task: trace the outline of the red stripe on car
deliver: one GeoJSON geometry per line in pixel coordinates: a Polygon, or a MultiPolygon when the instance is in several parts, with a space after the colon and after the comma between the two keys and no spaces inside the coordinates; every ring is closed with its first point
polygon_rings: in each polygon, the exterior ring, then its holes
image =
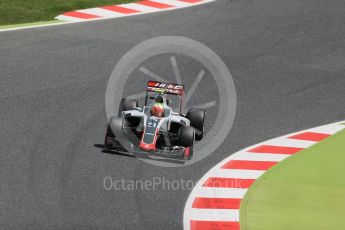
{"type": "Polygon", "coordinates": [[[186,147],[185,150],[185,155],[184,155],[186,158],[189,157],[190,153],[190,147],[186,147]]]}
{"type": "Polygon", "coordinates": [[[144,128],[144,130],[142,134],[141,140],[139,144],[139,146],[142,150],[149,151],[155,151],[156,149],[156,140],[157,142],[158,129],[156,129],[153,141],[152,143],[145,143],[144,141],[144,137],[146,134],[145,135],[146,128],[144,128]]]}

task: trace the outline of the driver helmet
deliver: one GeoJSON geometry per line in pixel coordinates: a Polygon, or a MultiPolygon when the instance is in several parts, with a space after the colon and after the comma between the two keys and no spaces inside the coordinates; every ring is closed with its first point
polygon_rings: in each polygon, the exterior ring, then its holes
{"type": "Polygon", "coordinates": [[[155,102],[158,103],[163,103],[164,101],[163,97],[160,95],[159,95],[155,98],[155,102]]]}
{"type": "Polygon", "coordinates": [[[157,102],[153,104],[151,108],[151,114],[154,116],[159,117],[163,117],[164,115],[164,107],[162,103],[157,103],[157,102]]]}

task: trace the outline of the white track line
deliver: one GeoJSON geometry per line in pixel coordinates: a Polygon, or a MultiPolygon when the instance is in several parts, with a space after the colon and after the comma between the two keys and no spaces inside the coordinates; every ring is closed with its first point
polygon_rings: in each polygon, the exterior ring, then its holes
{"type": "Polygon", "coordinates": [[[222,177],[231,178],[250,179],[256,179],[262,175],[265,171],[261,170],[247,170],[229,169],[225,169],[217,168],[211,171],[210,172],[210,177],[222,177]]]}
{"type": "Polygon", "coordinates": [[[100,8],[89,8],[91,9],[80,10],[76,11],[78,12],[90,14],[106,18],[122,17],[124,14],[119,13],[104,9],[100,8]]]}
{"type": "Polygon", "coordinates": [[[317,142],[312,141],[300,140],[293,139],[289,139],[285,137],[281,137],[283,138],[277,138],[270,140],[264,143],[267,145],[280,146],[289,147],[306,148],[307,148],[315,144],[317,142]]]}
{"type": "Polygon", "coordinates": [[[192,220],[212,221],[239,221],[239,210],[225,209],[196,209],[192,208],[190,211],[190,216],[192,220]]]}
{"type": "Polygon", "coordinates": [[[224,188],[206,187],[202,187],[198,189],[199,190],[195,193],[195,197],[215,198],[239,198],[239,199],[243,198],[245,194],[247,191],[247,189],[235,188],[224,188]]]}
{"type": "Polygon", "coordinates": [[[331,135],[343,129],[344,126],[343,125],[335,124],[329,124],[331,125],[327,125],[323,126],[310,129],[307,131],[313,132],[329,134],[331,134],[331,135]]]}
{"type": "Polygon", "coordinates": [[[152,12],[161,11],[161,9],[156,8],[143,5],[134,3],[128,3],[130,4],[126,4],[122,6],[124,7],[135,10],[140,11],[142,13],[148,13],[152,12]]]}
{"type": "Polygon", "coordinates": [[[193,5],[193,3],[189,3],[176,0],[172,0],[168,2],[165,0],[155,0],[153,1],[158,2],[160,3],[172,5],[176,7],[188,7],[192,5],[193,5]]]}
{"type": "Polygon", "coordinates": [[[277,154],[259,153],[249,153],[245,151],[240,154],[237,155],[232,159],[237,160],[243,160],[262,161],[266,161],[279,162],[290,156],[289,154],[277,154]]]}
{"type": "Polygon", "coordinates": [[[85,20],[79,18],[63,15],[61,15],[59,16],[55,19],[63,21],[76,22],[81,22],[85,20]]]}

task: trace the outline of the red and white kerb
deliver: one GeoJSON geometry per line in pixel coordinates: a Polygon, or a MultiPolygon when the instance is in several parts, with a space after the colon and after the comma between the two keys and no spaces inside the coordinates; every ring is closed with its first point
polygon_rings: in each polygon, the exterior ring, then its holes
{"type": "Polygon", "coordinates": [[[187,201],[184,212],[184,230],[240,230],[240,204],[247,191],[254,182],[259,177],[272,167],[281,161],[325,139],[339,131],[345,128],[340,122],[303,131],[293,134],[273,139],[245,149],[233,154],[218,164],[203,176],[190,195],[187,201]]]}
{"type": "Polygon", "coordinates": [[[64,13],[56,17],[55,19],[68,22],[78,22],[83,21],[98,20],[110,18],[116,18],[120,17],[131,16],[140,14],[151,13],[181,8],[202,4],[214,1],[215,0],[146,0],[137,2],[125,4],[106,6],[87,9],[73,11],[64,13]]]}

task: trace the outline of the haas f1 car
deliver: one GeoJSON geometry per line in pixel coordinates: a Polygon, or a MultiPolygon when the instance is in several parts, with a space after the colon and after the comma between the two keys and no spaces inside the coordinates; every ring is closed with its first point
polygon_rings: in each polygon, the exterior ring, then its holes
{"type": "Polygon", "coordinates": [[[203,138],[204,130],[205,110],[196,108],[191,109],[185,114],[182,113],[184,90],[184,85],[165,83],[153,81],[149,81],[146,90],[145,104],[142,108],[137,106],[139,101],[122,99],[119,110],[119,116],[112,116],[109,121],[107,128],[105,139],[105,150],[134,155],[139,154],[144,154],[148,156],[154,155],[162,157],[190,160],[193,155],[193,146],[195,141],[199,141],[203,138]],[[175,112],[169,105],[171,99],[175,99],[176,104],[173,106],[179,108],[179,112],[175,112]]]}

